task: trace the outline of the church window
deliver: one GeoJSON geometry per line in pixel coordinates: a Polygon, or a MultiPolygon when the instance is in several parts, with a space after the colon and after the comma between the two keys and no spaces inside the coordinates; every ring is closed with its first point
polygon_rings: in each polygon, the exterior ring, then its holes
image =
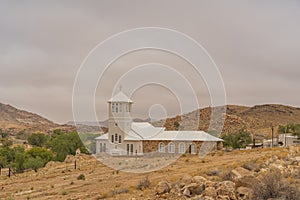
{"type": "Polygon", "coordinates": [[[165,144],[161,142],[160,144],[159,142],[159,149],[158,149],[160,153],[165,153],[165,144]]]}
{"type": "Polygon", "coordinates": [[[168,152],[171,153],[175,153],[175,146],[173,142],[170,142],[168,146],[168,152]]]}
{"type": "Polygon", "coordinates": [[[185,153],[185,143],[180,143],[179,146],[179,153],[185,153]]]}
{"type": "Polygon", "coordinates": [[[119,135],[119,143],[122,143],[122,137],[123,136],[119,135]]]}
{"type": "Polygon", "coordinates": [[[117,143],[118,139],[118,134],[115,134],[115,140],[117,143]]]}

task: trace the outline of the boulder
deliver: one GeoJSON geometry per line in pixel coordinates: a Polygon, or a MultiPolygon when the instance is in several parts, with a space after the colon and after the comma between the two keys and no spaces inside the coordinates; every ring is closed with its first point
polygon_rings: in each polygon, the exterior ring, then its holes
{"type": "Polygon", "coordinates": [[[162,194],[169,193],[171,189],[171,185],[166,181],[162,181],[160,182],[159,182],[155,189],[156,193],[157,194],[161,195],[162,194]]]}
{"type": "Polygon", "coordinates": [[[188,188],[184,188],[183,191],[183,195],[187,197],[190,197],[191,195],[191,193],[189,189],[188,188]]]}
{"type": "Polygon", "coordinates": [[[238,180],[243,178],[246,177],[251,177],[255,174],[254,173],[242,167],[238,167],[234,169],[233,169],[230,174],[231,179],[234,181],[238,181],[238,180]]]}
{"type": "Polygon", "coordinates": [[[237,196],[238,200],[251,200],[253,197],[253,190],[249,188],[245,187],[239,187],[237,190],[237,196]]]}
{"type": "Polygon", "coordinates": [[[205,183],[207,180],[207,179],[201,176],[194,176],[191,181],[192,183],[196,183],[200,185],[205,185],[205,183]]]}
{"type": "Polygon", "coordinates": [[[187,189],[190,191],[190,196],[200,195],[204,190],[205,187],[204,184],[191,183],[187,185],[182,189],[183,192],[186,188],[187,189]]]}
{"type": "Polygon", "coordinates": [[[216,186],[216,182],[210,181],[209,180],[205,182],[205,188],[210,187],[215,187],[216,186]]]}
{"type": "MultiPolygon", "coordinates": [[[[237,200],[235,192],[235,183],[231,181],[222,181],[224,182],[219,182],[217,185],[217,189],[216,191],[218,195],[219,198],[219,196],[228,196],[230,200],[237,200]]],[[[226,199],[227,197],[226,198],[224,197],[226,199]]]]}
{"type": "Polygon", "coordinates": [[[217,197],[217,193],[215,188],[213,187],[207,187],[206,189],[205,187],[204,196],[210,197],[214,199],[217,197]]]}
{"type": "Polygon", "coordinates": [[[230,200],[230,197],[226,195],[218,195],[216,199],[217,200],[230,200]]]}
{"type": "Polygon", "coordinates": [[[190,184],[192,181],[192,177],[188,175],[185,175],[178,180],[179,184],[179,187],[182,188],[186,185],[190,184]]]}

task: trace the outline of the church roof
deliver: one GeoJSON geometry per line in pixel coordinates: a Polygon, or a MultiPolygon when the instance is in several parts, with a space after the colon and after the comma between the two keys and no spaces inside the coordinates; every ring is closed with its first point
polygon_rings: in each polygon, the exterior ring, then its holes
{"type": "MultiPolygon", "coordinates": [[[[150,124],[151,123],[143,122],[134,122],[131,126],[131,130],[127,133],[124,139],[127,140],[134,141],[138,141],[142,140],[147,141],[147,140],[152,141],[202,141],[213,142],[224,141],[221,139],[213,136],[203,131],[165,131],[165,128],[161,127],[155,127],[150,124]]],[[[98,139],[108,139],[108,134],[106,134],[95,138],[98,139]]]]}
{"type": "Polygon", "coordinates": [[[111,98],[108,102],[128,102],[132,103],[134,102],[121,91],[119,91],[116,95],[111,98]]]}

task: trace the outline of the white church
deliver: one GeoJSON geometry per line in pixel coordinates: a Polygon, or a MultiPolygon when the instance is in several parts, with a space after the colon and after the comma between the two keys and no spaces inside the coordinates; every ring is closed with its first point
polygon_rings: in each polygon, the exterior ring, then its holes
{"type": "Polygon", "coordinates": [[[199,154],[201,146],[203,142],[212,144],[216,150],[222,148],[223,140],[213,136],[203,131],[166,131],[164,127],[155,127],[146,122],[132,122],[131,115],[130,115],[132,107],[133,101],[129,98],[121,91],[108,101],[109,118],[108,133],[95,138],[96,142],[96,154],[102,154],[104,153],[115,156],[141,156],[148,153],[171,154],[181,154],[185,153],[194,154],[199,154]]]}

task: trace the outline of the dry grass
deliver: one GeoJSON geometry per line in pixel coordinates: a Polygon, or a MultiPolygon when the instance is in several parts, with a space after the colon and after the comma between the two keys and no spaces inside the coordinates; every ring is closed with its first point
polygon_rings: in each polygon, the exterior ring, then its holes
{"type": "Polygon", "coordinates": [[[258,164],[264,160],[270,158],[274,154],[282,154],[282,149],[265,149],[257,151],[255,150],[249,151],[238,151],[218,153],[213,156],[208,156],[201,158],[191,155],[187,155],[179,159],[167,167],[157,171],[149,173],[144,173],[136,174],[119,171],[118,173],[114,170],[105,166],[90,156],[84,156],[84,159],[78,161],[78,168],[76,171],[72,165],[68,166],[64,163],[56,163],[44,169],[39,170],[37,173],[31,171],[18,175],[9,179],[5,174],[5,169],[0,177],[0,199],[6,199],[11,198],[15,200],[24,199],[28,196],[32,199],[44,200],[47,199],[96,199],[100,196],[110,199],[128,199],[132,197],[140,200],[141,188],[147,188],[142,191],[143,197],[153,199],[155,194],[152,190],[158,182],[162,180],[166,180],[170,182],[177,180],[185,174],[192,175],[197,175],[208,176],[205,174],[214,169],[219,169],[218,176],[210,176],[219,180],[222,173],[226,180],[226,173],[231,169],[249,162],[254,162],[258,164]],[[86,181],[76,180],[80,174],[84,174],[86,181]],[[146,181],[147,175],[151,181],[151,184],[146,181]],[[34,190],[29,189],[33,186],[34,190]],[[63,171],[66,173],[61,173],[63,171]]]}

